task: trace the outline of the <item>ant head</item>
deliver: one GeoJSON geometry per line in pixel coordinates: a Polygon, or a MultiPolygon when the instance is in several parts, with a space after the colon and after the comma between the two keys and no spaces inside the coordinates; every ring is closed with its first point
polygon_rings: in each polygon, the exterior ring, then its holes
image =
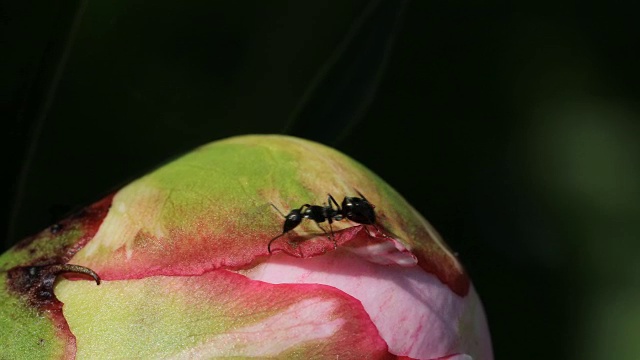
{"type": "Polygon", "coordinates": [[[374,209],[374,205],[368,202],[366,198],[359,193],[363,197],[345,197],[342,203],[342,209],[344,216],[348,219],[357,223],[370,225],[375,224],[376,218],[374,209]]]}

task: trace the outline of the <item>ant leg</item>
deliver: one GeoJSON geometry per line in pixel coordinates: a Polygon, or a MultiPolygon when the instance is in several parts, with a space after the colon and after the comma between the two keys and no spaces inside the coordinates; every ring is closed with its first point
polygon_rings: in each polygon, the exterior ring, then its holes
{"type": "Polygon", "coordinates": [[[329,220],[329,225],[331,233],[331,239],[333,240],[334,246],[334,250],[338,249],[337,248],[337,241],[336,241],[334,233],[332,227],[332,222],[333,221],[329,220]]]}
{"type": "Polygon", "coordinates": [[[334,244],[334,250],[337,249],[337,243],[334,236],[333,237],[333,232],[332,228],[331,223],[329,223],[331,234],[330,234],[317,222],[316,221],[317,226],[324,232],[328,239],[332,240],[334,244]]]}
{"type": "Polygon", "coordinates": [[[330,234],[317,222],[316,221],[316,225],[324,232],[328,239],[332,240],[334,244],[334,249],[338,248],[337,247],[337,243],[335,239],[336,238],[331,235],[333,235],[333,231],[330,222],[329,225],[331,230],[331,234],[330,234]]]}
{"type": "Polygon", "coordinates": [[[316,223],[316,224],[324,233],[327,237],[327,238],[331,239],[331,237],[329,233],[317,222],[316,223]]]}
{"type": "Polygon", "coordinates": [[[367,202],[374,208],[375,208],[375,205],[371,204],[368,200],[358,189],[354,189],[362,199],[363,199],[367,202]]]}
{"type": "MultiPolygon", "coordinates": [[[[382,234],[376,224],[367,224],[373,226],[377,233],[381,234],[385,237],[387,237],[383,232],[382,234]]],[[[371,233],[367,226],[368,225],[363,224],[363,226],[367,232],[368,236],[373,238],[374,237],[371,233]]]]}
{"type": "Polygon", "coordinates": [[[334,197],[330,194],[328,194],[328,205],[332,207],[331,203],[335,204],[336,207],[338,211],[340,211],[340,207],[334,197]]]}
{"type": "MultiPolygon", "coordinates": [[[[271,244],[277,239],[285,234],[285,232],[283,232],[283,233],[277,236],[270,240],[270,241],[268,244],[268,253],[271,254],[271,244]]],[[[270,203],[270,204],[280,215],[286,219],[286,216],[272,203],[270,203]]]]}
{"type": "MultiPolygon", "coordinates": [[[[381,232],[379,228],[378,228],[376,224],[368,224],[372,226],[373,226],[376,231],[377,234],[381,234],[383,237],[388,238],[390,237],[385,234],[386,233],[381,232]]],[[[371,233],[367,227],[367,226],[363,224],[363,225],[367,232],[370,237],[373,237],[371,233]]]]}
{"type": "Polygon", "coordinates": [[[372,234],[371,233],[365,224],[362,224],[362,225],[366,231],[369,237],[372,238],[373,238],[372,234]]]}
{"type": "Polygon", "coordinates": [[[363,199],[368,201],[364,195],[357,189],[354,188],[354,189],[359,196],[363,199]]]}
{"type": "Polygon", "coordinates": [[[282,215],[282,217],[286,218],[286,216],[272,203],[269,204],[278,212],[278,213],[282,215]]]}
{"type": "Polygon", "coordinates": [[[271,245],[275,240],[284,235],[284,233],[281,234],[275,237],[271,240],[270,241],[268,244],[268,250],[269,254],[273,253],[271,251],[271,245]]]}
{"type": "Polygon", "coordinates": [[[342,208],[341,210],[340,206],[335,199],[331,194],[328,194],[328,205],[331,210],[332,216],[331,215],[332,220],[338,221],[343,220],[344,216],[342,213],[342,208]],[[335,211],[333,208],[333,205],[337,206],[336,207],[335,211]]]}
{"type": "Polygon", "coordinates": [[[306,208],[310,208],[312,206],[309,204],[303,204],[299,209],[299,210],[302,214],[303,209],[306,207],[306,208]]]}
{"type": "MultiPolygon", "coordinates": [[[[286,218],[288,217],[283,213],[272,203],[269,204],[283,217],[286,218]]],[[[303,204],[299,209],[300,213],[305,207],[309,207],[312,205],[307,204],[303,204]]]]}

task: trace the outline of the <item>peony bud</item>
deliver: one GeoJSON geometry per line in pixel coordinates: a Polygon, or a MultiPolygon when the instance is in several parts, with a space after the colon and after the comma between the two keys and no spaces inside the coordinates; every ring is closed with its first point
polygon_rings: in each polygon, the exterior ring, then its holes
{"type": "Polygon", "coordinates": [[[3,359],[206,359],[222,357],[246,358],[357,359],[493,359],[491,344],[482,305],[463,268],[430,225],[392,188],[357,162],[332,149],[304,140],[281,136],[242,136],[215,142],[199,148],[137,180],[113,194],[65,220],[21,242],[0,257],[0,342],[3,359]]]}

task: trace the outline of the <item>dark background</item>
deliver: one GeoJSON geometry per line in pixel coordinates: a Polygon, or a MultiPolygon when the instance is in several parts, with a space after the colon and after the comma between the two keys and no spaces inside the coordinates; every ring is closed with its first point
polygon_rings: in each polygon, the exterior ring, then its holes
{"type": "Polygon", "coordinates": [[[594,5],[564,1],[476,2],[411,1],[236,2],[228,1],[39,1],[1,3],[0,95],[3,124],[2,234],[5,249],[20,238],[39,231],[70,211],[94,201],[163,162],[206,142],[244,133],[287,133],[327,143],[358,159],[394,186],[438,229],[464,262],[485,304],[497,359],[636,359],[640,351],[640,267],[637,260],[640,247],[640,107],[637,9],[609,1],[594,5]]]}

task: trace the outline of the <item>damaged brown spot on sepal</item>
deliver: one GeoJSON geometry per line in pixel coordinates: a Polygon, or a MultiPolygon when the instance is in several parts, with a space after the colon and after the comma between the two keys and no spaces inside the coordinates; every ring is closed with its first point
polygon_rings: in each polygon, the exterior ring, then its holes
{"type": "Polygon", "coordinates": [[[45,264],[43,265],[19,266],[9,269],[7,281],[11,290],[21,295],[33,307],[43,310],[56,306],[60,304],[54,294],[53,289],[57,276],[64,273],[71,273],[84,275],[90,277],[99,285],[101,281],[99,275],[90,269],[79,265],[67,264],[45,264]]]}

